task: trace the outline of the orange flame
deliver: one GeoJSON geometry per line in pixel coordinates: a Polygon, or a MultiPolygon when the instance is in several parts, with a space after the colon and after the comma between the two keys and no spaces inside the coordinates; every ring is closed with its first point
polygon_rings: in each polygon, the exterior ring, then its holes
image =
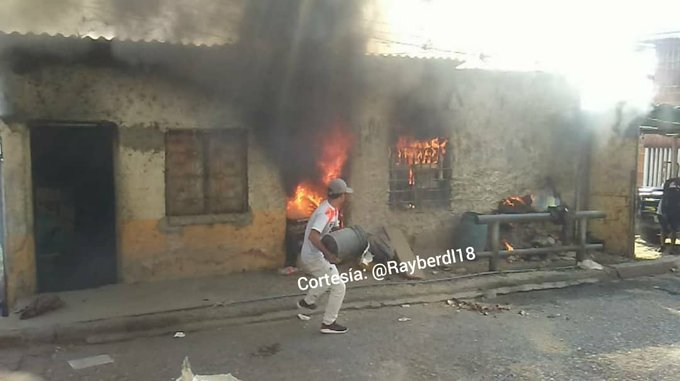
{"type": "Polygon", "coordinates": [[[343,168],[348,158],[348,153],[352,143],[352,136],[346,132],[341,126],[336,126],[329,135],[323,137],[324,143],[320,160],[316,163],[322,175],[321,181],[326,187],[332,180],[341,176],[343,168]]]}
{"type": "Polygon", "coordinates": [[[429,140],[418,140],[407,137],[399,137],[396,146],[396,156],[395,160],[397,165],[407,165],[409,170],[408,177],[409,185],[415,185],[415,174],[413,170],[413,165],[432,164],[439,164],[441,159],[445,156],[448,140],[443,138],[436,138],[429,140]]]}
{"type": "Polygon", "coordinates": [[[288,217],[292,219],[300,219],[309,217],[323,200],[322,194],[324,194],[308,183],[302,183],[297,185],[294,195],[288,199],[286,208],[288,217]]]}
{"type": "Polygon", "coordinates": [[[326,188],[330,181],[341,176],[343,169],[348,157],[349,151],[353,140],[351,136],[342,125],[337,125],[330,131],[317,139],[323,143],[320,157],[317,163],[317,167],[321,175],[319,179],[315,181],[309,181],[303,182],[297,185],[294,195],[288,199],[286,209],[288,218],[295,219],[300,219],[309,217],[318,206],[325,198],[326,188]]]}
{"type": "Polygon", "coordinates": [[[502,242],[502,243],[506,250],[511,251],[515,250],[514,249],[512,245],[506,240],[504,239],[502,242]]]}
{"type": "Polygon", "coordinates": [[[520,196],[512,196],[502,200],[502,204],[506,206],[515,206],[526,205],[526,203],[522,197],[520,196]]]}

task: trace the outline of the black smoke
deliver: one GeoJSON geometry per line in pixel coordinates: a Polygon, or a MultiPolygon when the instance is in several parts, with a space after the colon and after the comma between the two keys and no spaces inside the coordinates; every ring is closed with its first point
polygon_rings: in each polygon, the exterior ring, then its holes
{"type": "MultiPolygon", "coordinates": [[[[63,37],[0,35],[0,57],[18,73],[36,70],[45,65],[101,65],[138,72],[160,74],[190,86],[196,86],[225,102],[225,106],[239,110],[241,119],[247,127],[255,129],[258,140],[281,170],[287,190],[291,193],[297,183],[306,179],[320,179],[316,165],[323,140],[332,126],[344,126],[349,129],[354,104],[360,97],[361,70],[359,66],[367,43],[362,8],[366,2],[358,0],[251,0],[230,3],[242,5],[235,44],[210,47],[150,42],[63,37]]],[[[194,35],[207,28],[200,23],[235,23],[231,18],[220,20],[220,16],[234,13],[221,6],[207,19],[195,18],[207,12],[193,12],[181,7],[170,7],[158,0],[144,1],[122,0],[102,9],[102,18],[129,29],[120,33],[149,29],[143,23],[167,21],[163,26],[169,38],[177,40],[186,35],[194,35]]]]}
{"type": "Polygon", "coordinates": [[[245,120],[256,128],[266,148],[282,166],[284,182],[289,193],[300,180],[320,178],[316,165],[324,139],[332,126],[342,125],[348,127],[353,105],[360,92],[359,80],[361,71],[358,63],[365,47],[365,34],[362,28],[361,2],[356,0],[274,0],[252,2],[246,11],[240,41],[241,47],[249,58],[242,71],[249,96],[242,99],[245,120]]]}

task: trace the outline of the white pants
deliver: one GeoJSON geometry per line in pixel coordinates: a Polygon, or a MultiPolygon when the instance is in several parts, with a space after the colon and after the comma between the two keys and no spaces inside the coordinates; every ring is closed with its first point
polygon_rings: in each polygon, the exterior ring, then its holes
{"type": "MultiPolygon", "coordinates": [[[[307,295],[305,296],[304,301],[309,304],[314,304],[320,296],[330,289],[330,292],[323,319],[323,324],[327,325],[332,324],[336,320],[345,295],[346,287],[344,283],[340,282],[333,284],[329,282],[322,282],[321,286],[314,288],[310,288],[307,295]]],[[[328,274],[328,280],[334,275],[339,275],[337,267],[323,258],[303,263],[306,269],[310,274],[317,278],[323,277],[328,274]]]]}

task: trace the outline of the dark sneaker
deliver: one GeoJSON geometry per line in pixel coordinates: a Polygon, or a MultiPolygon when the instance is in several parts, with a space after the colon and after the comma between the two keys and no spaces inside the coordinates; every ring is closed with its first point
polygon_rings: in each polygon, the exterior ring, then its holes
{"type": "Polygon", "coordinates": [[[297,304],[298,308],[299,308],[307,310],[314,310],[318,307],[317,306],[316,304],[309,304],[304,301],[304,299],[303,299],[299,301],[298,302],[297,304]]]}
{"type": "Polygon", "coordinates": [[[329,325],[323,324],[322,323],[320,332],[326,334],[343,334],[347,332],[348,330],[347,328],[334,322],[333,323],[329,325]]]}

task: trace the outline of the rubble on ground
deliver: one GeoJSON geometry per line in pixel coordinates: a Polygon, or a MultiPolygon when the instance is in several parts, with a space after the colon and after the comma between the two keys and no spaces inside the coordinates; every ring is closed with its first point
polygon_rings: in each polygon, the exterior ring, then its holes
{"type": "Polygon", "coordinates": [[[509,311],[510,307],[497,304],[493,305],[487,305],[475,302],[464,301],[456,298],[452,298],[447,300],[447,304],[458,308],[459,309],[464,309],[472,311],[481,313],[486,315],[490,312],[509,311]]]}
{"type": "Polygon", "coordinates": [[[18,317],[23,320],[42,315],[46,313],[60,308],[64,306],[64,302],[56,295],[40,295],[25,307],[16,312],[21,315],[18,317]]]}

